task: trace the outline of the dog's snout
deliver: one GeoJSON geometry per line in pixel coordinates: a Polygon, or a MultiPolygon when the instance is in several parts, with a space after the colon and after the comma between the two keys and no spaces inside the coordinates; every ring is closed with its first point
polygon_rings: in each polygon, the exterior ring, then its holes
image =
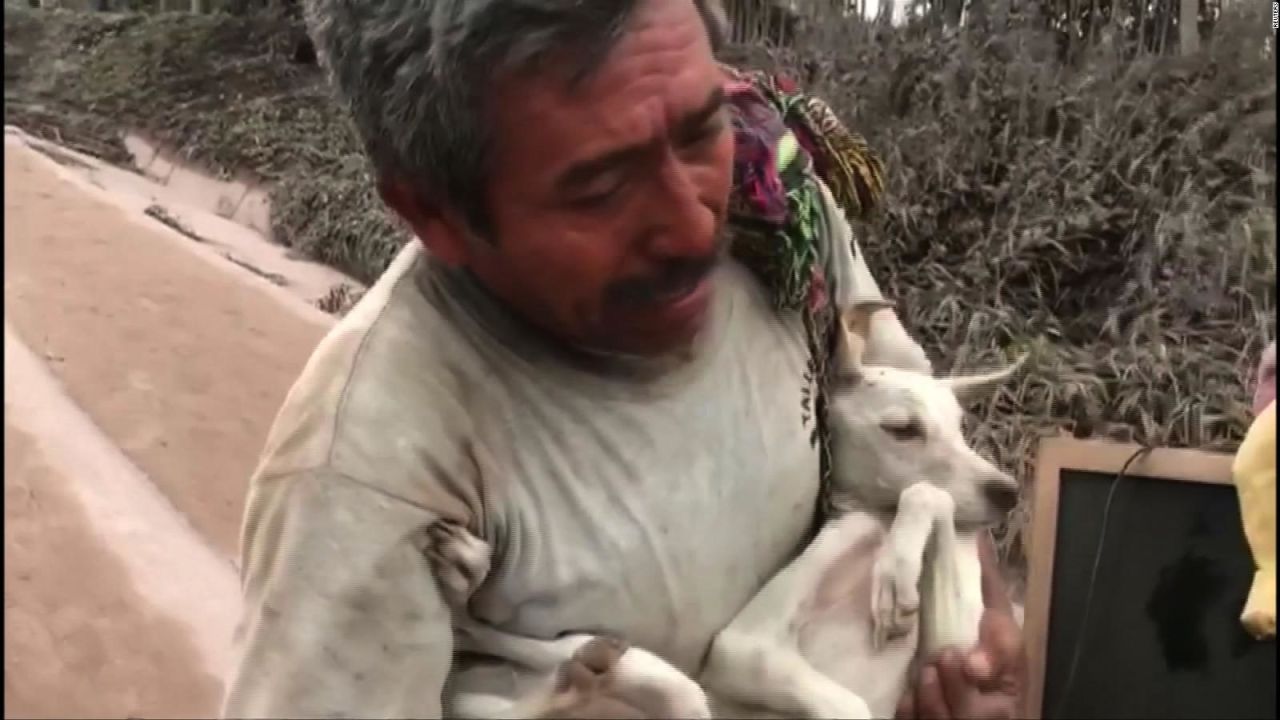
{"type": "Polygon", "coordinates": [[[1019,499],[1019,492],[1017,486],[1006,481],[990,482],[984,486],[984,494],[992,507],[1001,513],[1007,513],[1011,511],[1017,506],[1019,499]]]}

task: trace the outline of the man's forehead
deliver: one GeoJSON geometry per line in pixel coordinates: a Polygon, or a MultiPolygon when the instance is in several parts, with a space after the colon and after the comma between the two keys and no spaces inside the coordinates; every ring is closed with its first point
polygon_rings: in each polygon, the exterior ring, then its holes
{"type": "Polygon", "coordinates": [[[691,74],[675,77],[655,75],[638,79],[625,86],[582,88],[572,92],[540,82],[525,88],[518,97],[506,95],[506,104],[495,109],[502,117],[500,124],[506,137],[500,142],[524,144],[536,142],[536,154],[551,153],[545,170],[558,172],[580,164],[607,160],[606,156],[634,151],[672,134],[673,129],[703,121],[723,105],[723,86],[716,74],[701,78],[691,74]]]}
{"type": "Polygon", "coordinates": [[[707,47],[705,52],[679,52],[680,47],[645,52],[643,45],[628,46],[626,38],[589,72],[582,72],[577,59],[548,58],[532,67],[515,69],[496,84],[498,102],[514,94],[533,112],[541,114],[578,113],[607,105],[621,96],[636,95],[662,95],[678,101],[681,95],[695,95],[686,100],[687,104],[699,105],[712,87],[723,83],[722,75],[707,47]]]}
{"type": "Polygon", "coordinates": [[[543,168],[559,176],[561,170],[649,143],[671,132],[672,127],[694,122],[721,107],[716,95],[723,92],[723,77],[711,54],[701,21],[694,11],[692,31],[666,38],[642,29],[630,31],[591,74],[573,82],[572,67],[549,58],[544,67],[524,69],[501,80],[493,101],[506,137],[501,142],[521,144],[544,158],[543,168]],[[538,147],[526,145],[536,140],[538,147]]]}
{"type": "Polygon", "coordinates": [[[574,82],[574,73],[582,67],[582,59],[544,56],[534,63],[502,73],[489,88],[488,109],[495,124],[495,155],[505,167],[494,179],[507,190],[525,193],[531,202],[552,201],[573,194],[613,170],[632,166],[664,137],[674,137],[695,121],[696,113],[707,105],[711,93],[723,87],[723,75],[711,52],[705,26],[690,0],[647,0],[635,12],[619,40],[589,73],[574,82]]]}
{"type": "Polygon", "coordinates": [[[637,76],[666,75],[687,71],[692,64],[715,67],[706,25],[691,0],[648,0],[641,2],[624,26],[617,40],[602,53],[584,54],[582,47],[569,47],[542,57],[533,64],[511,69],[503,90],[526,90],[532,101],[559,107],[575,104],[589,104],[608,96],[611,90],[631,83],[637,76]]]}

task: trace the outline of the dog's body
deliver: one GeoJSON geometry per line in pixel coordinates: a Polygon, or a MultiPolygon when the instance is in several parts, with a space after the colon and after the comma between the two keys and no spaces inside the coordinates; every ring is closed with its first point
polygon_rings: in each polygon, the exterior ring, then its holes
{"type": "Polygon", "coordinates": [[[895,369],[861,366],[862,339],[875,304],[847,318],[828,407],[834,473],[830,501],[834,511],[810,546],[764,586],[715,639],[697,682],[653,654],[589,635],[571,635],[548,641],[514,636],[466,619],[465,603],[488,569],[490,547],[459,527],[441,523],[434,528],[432,554],[446,599],[458,609],[459,643],[465,648],[503,657],[545,674],[547,684],[514,703],[481,695],[456,699],[454,714],[473,717],[789,717],[888,718],[905,689],[915,658],[946,646],[968,647],[975,642],[983,605],[976,533],[1009,510],[1018,497],[1015,482],[965,445],[956,393],[1000,380],[1012,370],[979,378],[939,379],[895,369]]]}

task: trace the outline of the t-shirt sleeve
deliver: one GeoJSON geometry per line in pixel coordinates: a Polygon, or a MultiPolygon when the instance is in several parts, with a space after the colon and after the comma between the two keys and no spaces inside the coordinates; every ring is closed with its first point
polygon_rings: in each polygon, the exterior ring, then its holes
{"type": "Polygon", "coordinates": [[[242,655],[229,680],[222,716],[240,718],[283,717],[441,717],[442,690],[450,668],[453,649],[452,620],[423,550],[426,528],[439,518],[435,512],[326,468],[258,481],[250,493],[242,542],[244,605],[238,640],[242,655]]]}
{"type": "MultiPolygon", "coordinates": [[[[859,246],[844,213],[825,184],[818,179],[823,217],[820,252],[830,280],[829,297],[838,309],[846,309],[860,301],[892,299],[884,297],[878,284],[866,264],[864,252],[859,246]]],[[[875,313],[872,320],[864,358],[868,364],[884,365],[925,373],[932,373],[932,366],[922,347],[908,334],[894,309],[875,313]]]]}

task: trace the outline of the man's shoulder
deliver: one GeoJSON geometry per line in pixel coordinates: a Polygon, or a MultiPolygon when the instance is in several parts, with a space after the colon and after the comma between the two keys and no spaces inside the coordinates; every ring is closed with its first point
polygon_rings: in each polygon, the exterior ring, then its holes
{"type": "Polygon", "coordinates": [[[389,482],[411,455],[420,458],[423,452],[446,455],[460,442],[466,415],[466,367],[475,365],[466,358],[473,350],[448,317],[420,287],[427,260],[421,249],[407,246],[363,298],[320,342],[285,400],[270,433],[257,476],[288,474],[321,466],[355,478],[382,477],[389,482]]]}

